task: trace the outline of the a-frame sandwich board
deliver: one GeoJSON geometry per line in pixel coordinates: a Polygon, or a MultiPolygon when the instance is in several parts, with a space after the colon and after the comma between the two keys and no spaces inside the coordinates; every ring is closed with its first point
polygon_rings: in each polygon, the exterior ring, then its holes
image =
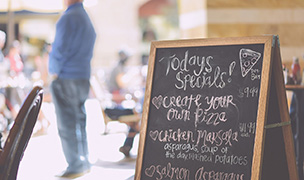
{"type": "Polygon", "coordinates": [[[278,36],[257,36],[251,37],[196,39],[152,42],[149,60],[148,74],[143,112],[135,177],[136,180],[155,179],[221,179],[236,179],[241,180],[245,179],[260,180],[276,179],[281,180],[298,180],[292,134],[283,79],[279,42],[278,36]],[[199,119],[198,111],[207,114],[219,114],[225,116],[219,124],[214,119],[213,124],[206,120],[199,119]],[[226,104],[219,108],[213,104],[213,112],[209,112],[210,108],[202,107],[210,102],[212,98],[219,99],[225,99],[226,104]],[[193,147],[186,150],[178,147],[193,147]],[[179,117],[186,117],[183,122],[179,117]],[[204,138],[204,144],[200,144],[202,139],[204,138]],[[181,106],[181,102],[183,102],[186,107],[181,106]],[[191,100],[192,104],[185,103],[191,100]]]}
{"type": "MultiPolygon", "coordinates": [[[[252,167],[262,169],[262,172],[255,175],[254,174],[252,179],[282,179],[299,180],[295,158],[295,154],[293,136],[287,102],[282,66],[279,38],[278,36],[273,36],[272,55],[272,61],[270,70],[271,72],[271,81],[269,82],[270,88],[268,95],[268,104],[267,113],[265,118],[267,122],[263,125],[261,125],[261,129],[264,126],[264,133],[257,133],[256,141],[262,141],[262,143],[257,143],[263,146],[261,147],[256,147],[255,151],[259,152],[261,150],[261,157],[256,157],[256,161],[260,161],[261,166],[252,167]],[[263,134],[266,137],[262,137],[263,134]]],[[[259,156],[257,152],[255,156],[259,156]]]]}

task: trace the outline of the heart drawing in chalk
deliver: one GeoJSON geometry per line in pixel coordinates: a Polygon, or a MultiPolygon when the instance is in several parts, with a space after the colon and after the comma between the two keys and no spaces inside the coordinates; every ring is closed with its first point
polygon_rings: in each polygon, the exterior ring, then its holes
{"type": "Polygon", "coordinates": [[[145,174],[150,177],[153,177],[155,171],[155,167],[153,164],[150,168],[146,168],[145,170],[145,174]]]}
{"type": "Polygon", "coordinates": [[[151,138],[155,141],[158,135],[158,131],[157,130],[155,131],[150,131],[150,133],[149,133],[151,138]]]}
{"type": "Polygon", "coordinates": [[[161,106],[163,98],[162,95],[157,96],[159,97],[155,97],[152,99],[152,103],[158,110],[161,106]]]}

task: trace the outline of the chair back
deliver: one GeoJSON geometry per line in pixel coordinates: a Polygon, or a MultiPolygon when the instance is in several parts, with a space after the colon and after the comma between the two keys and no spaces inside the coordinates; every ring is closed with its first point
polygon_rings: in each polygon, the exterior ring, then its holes
{"type": "Polygon", "coordinates": [[[43,89],[38,86],[33,88],[24,101],[19,111],[12,127],[6,140],[2,151],[0,155],[0,180],[15,180],[17,176],[19,165],[32,133],[41,107],[43,96],[43,89]]]}

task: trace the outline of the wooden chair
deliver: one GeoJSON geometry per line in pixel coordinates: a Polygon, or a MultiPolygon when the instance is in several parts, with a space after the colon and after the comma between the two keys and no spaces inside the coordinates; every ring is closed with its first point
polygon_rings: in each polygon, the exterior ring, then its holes
{"type": "Polygon", "coordinates": [[[106,85],[99,81],[97,77],[93,75],[90,80],[91,88],[91,90],[94,96],[99,100],[103,117],[104,122],[105,126],[104,134],[106,134],[108,133],[108,129],[107,127],[109,122],[117,121],[121,123],[124,123],[128,125],[139,122],[141,118],[141,115],[139,114],[134,110],[133,109],[133,114],[127,115],[123,115],[117,118],[112,118],[108,116],[105,112],[106,107],[113,102],[113,97],[106,87],[106,85]]]}
{"type": "Polygon", "coordinates": [[[13,126],[10,131],[6,140],[2,151],[0,155],[0,180],[15,180],[17,176],[19,165],[23,155],[33,131],[34,126],[37,120],[38,115],[41,107],[43,96],[43,91],[41,87],[37,86],[33,88],[24,101],[18,113],[13,126]]]}

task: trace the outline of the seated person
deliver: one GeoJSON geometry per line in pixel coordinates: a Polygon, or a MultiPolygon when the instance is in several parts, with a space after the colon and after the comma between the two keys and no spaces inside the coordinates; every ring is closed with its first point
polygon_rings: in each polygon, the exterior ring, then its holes
{"type": "MultiPolygon", "coordinates": [[[[105,111],[106,115],[112,119],[117,119],[121,116],[126,115],[130,115],[134,114],[134,112],[133,108],[126,108],[121,105],[121,104],[125,99],[125,95],[128,84],[124,81],[124,77],[126,73],[126,64],[129,58],[129,54],[125,50],[121,50],[118,54],[119,56],[119,60],[115,67],[113,68],[111,72],[108,80],[107,83],[109,90],[112,94],[113,98],[113,100],[116,104],[114,108],[106,108],[105,111]]],[[[129,129],[128,134],[122,147],[120,147],[119,151],[123,153],[126,157],[130,157],[130,151],[133,145],[134,138],[137,133],[138,133],[139,129],[139,123],[137,122],[129,122],[131,123],[126,123],[129,127],[129,129]]]]}

